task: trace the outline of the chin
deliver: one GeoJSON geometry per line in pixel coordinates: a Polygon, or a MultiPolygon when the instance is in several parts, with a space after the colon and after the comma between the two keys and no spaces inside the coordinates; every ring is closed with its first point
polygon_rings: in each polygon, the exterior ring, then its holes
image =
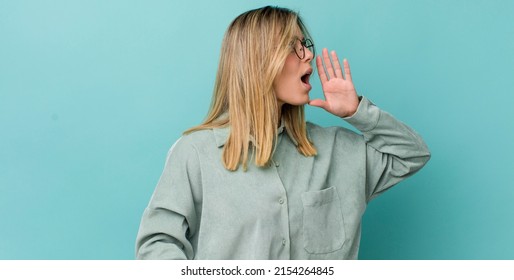
{"type": "Polygon", "coordinates": [[[307,99],[297,100],[293,101],[295,102],[288,102],[288,104],[295,106],[300,106],[308,104],[309,100],[309,98],[305,98],[307,99]]]}
{"type": "Polygon", "coordinates": [[[309,91],[305,91],[305,89],[301,89],[292,94],[288,94],[290,95],[283,97],[285,98],[279,98],[279,101],[284,104],[288,104],[294,106],[301,106],[309,103],[309,91]]]}

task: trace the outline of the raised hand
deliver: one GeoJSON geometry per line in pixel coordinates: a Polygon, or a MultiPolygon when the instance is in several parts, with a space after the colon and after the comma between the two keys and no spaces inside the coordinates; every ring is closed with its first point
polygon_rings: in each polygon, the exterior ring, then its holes
{"type": "Polygon", "coordinates": [[[321,82],[325,100],[320,99],[310,100],[308,105],[320,107],[333,114],[340,117],[347,117],[353,115],[356,111],[359,104],[359,100],[354,86],[352,80],[349,64],[345,58],[343,62],[344,66],[344,75],[335,51],[331,52],[333,64],[330,60],[328,51],[325,47],[322,52],[323,60],[326,67],[326,73],[323,67],[321,55],[316,57],[316,64],[321,82]]]}

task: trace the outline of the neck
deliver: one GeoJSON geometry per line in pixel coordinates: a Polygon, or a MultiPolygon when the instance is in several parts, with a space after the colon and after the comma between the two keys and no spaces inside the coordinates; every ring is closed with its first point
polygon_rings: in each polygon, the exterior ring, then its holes
{"type": "Polygon", "coordinates": [[[281,115],[283,103],[281,102],[276,102],[278,103],[277,116],[278,117],[277,124],[277,128],[280,127],[281,119],[281,115]]]}

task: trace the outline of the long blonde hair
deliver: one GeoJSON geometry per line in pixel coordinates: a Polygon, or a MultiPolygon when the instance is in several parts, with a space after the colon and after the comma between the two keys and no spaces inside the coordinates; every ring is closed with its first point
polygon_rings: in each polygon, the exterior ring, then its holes
{"type": "MultiPolygon", "coordinates": [[[[281,72],[287,57],[291,52],[291,43],[300,30],[307,38],[309,33],[298,14],[288,9],[267,6],[262,8],[248,11],[237,17],[230,25],[225,34],[221,49],[221,53],[210,110],[204,122],[200,125],[189,129],[183,134],[188,134],[198,130],[215,128],[230,125],[230,134],[224,147],[222,159],[225,168],[233,171],[238,169],[239,165],[243,163],[243,170],[247,170],[248,155],[251,147],[256,166],[266,166],[270,161],[277,136],[277,129],[279,120],[277,99],[273,87],[273,82],[276,76],[281,72]]],[[[296,106],[284,104],[282,108],[282,117],[286,129],[298,144],[297,148],[299,152],[305,156],[316,156],[316,149],[307,137],[303,106],[296,106]]]]}

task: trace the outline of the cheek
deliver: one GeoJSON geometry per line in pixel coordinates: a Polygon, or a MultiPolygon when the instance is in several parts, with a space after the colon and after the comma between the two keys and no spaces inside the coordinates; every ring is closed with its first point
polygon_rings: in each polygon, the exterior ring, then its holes
{"type": "Polygon", "coordinates": [[[276,96],[279,100],[286,101],[291,98],[292,92],[291,90],[294,88],[294,83],[292,77],[291,79],[291,75],[286,75],[283,71],[277,78],[274,83],[274,88],[276,95],[276,96]]]}
{"type": "Polygon", "coordinates": [[[297,57],[293,54],[288,56],[286,60],[283,68],[281,73],[277,76],[274,83],[275,89],[277,92],[281,89],[288,89],[297,82],[298,78],[299,65],[297,57]]]}
{"type": "Polygon", "coordinates": [[[300,62],[298,59],[295,54],[290,54],[287,58],[284,64],[284,66],[282,70],[282,74],[284,74],[284,76],[292,76],[296,75],[298,71],[300,66],[300,62]]]}

